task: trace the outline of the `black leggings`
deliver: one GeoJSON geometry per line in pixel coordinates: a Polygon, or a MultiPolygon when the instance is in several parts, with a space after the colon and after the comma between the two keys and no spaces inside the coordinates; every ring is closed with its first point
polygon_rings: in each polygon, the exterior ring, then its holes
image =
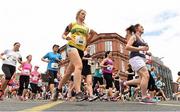
{"type": "Polygon", "coordinates": [[[103,73],[104,78],[106,81],[106,89],[112,88],[113,86],[113,81],[112,74],[108,73],[103,73]]]}
{"type": "Polygon", "coordinates": [[[23,92],[24,89],[28,89],[29,81],[29,76],[25,76],[21,75],[19,79],[19,86],[18,95],[21,96],[23,92]]]}
{"type": "Polygon", "coordinates": [[[5,64],[3,64],[2,67],[2,71],[3,71],[5,75],[5,79],[8,80],[10,80],[14,73],[15,73],[16,69],[16,67],[11,65],[5,64]]]}
{"type": "Polygon", "coordinates": [[[93,90],[98,82],[99,82],[100,85],[103,85],[103,77],[93,77],[93,88],[92,86],[93,90]]]}
{"type": "Polygon", "coordinates": [[[30,83],[32,93],[35,93],[36,94],[38,89],[38,85],[33,83],[30,83]]]}
{"type": "Polygon", "coordinates": [[[47,71],[48,79],[49,84],[55,84],[54,79],[57,79],[57,71],[49,70],[47,71]]]}

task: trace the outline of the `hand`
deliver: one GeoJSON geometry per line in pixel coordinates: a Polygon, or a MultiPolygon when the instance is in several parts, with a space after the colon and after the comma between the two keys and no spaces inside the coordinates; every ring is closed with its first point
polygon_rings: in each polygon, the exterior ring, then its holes
{"type": "Polygon", "coordinates": [[[152,53],[150,52],[146,52],[146,55],[151,56],[152,56],[152,53]]]}
{"type": "Polygon", "coordinates": [[[3,62],[5,59],[6,58],[2,58],[3,62]]]}
{"type": "Polygon", "coordinates": [[[61,60],[60,61],[57,57],[56,60],[56,61],[60,62],[61,60]]]}
{"type": "Polygon", "coordinates": [[[139,48],[139,51],[148,51],[149,49],[149,47],[145,46],[141,46],[137,48],[139,48]]]}
{"type": "Polygon", "coordinates": [[[44,61],[48,63],[51,61],[49,60],[44,61]]]}
{"type": "Polygon", "coordinates": [[[66,40],[73,40],[69,37],[67,37],[66,40]]]}

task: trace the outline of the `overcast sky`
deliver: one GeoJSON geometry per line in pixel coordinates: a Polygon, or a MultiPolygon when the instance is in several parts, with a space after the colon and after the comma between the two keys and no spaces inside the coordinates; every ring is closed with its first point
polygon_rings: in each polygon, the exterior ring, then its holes
{"type": "MultiPolygon", "coordinates": [[[[45,72],[47,63],[41,62],[40,58],[48,52],[52,50],[52,45],[55,43],[61,45],[61,46],[67,42],[63,40],[62,41],[61,36],[65,28],[70,22],[75,21],[76,12],[80,9],[85,9],[87,12],[86,20],[85,21],[88,26],[93,29],[99,33],[117,33],[122,36],[125,36],[125,29],[132,24],[140,23],[144,26],[145,32],[143,38],[149,43],[150,49],[154,56],[160,57],[164,57],[162,60],[166,66],[168,66],[172,71],[174,81],[177,77],[177,72],[180,71],[180,55],[179,51],[180,45],[180,7],[178,4],[178,0],[0,0],[0,52],[2,52],[6,49],[10,49],[13,47],[13,43],[18,41],[22,44],[20,50],[24,60],[28,54],[32,54],[33,58],[32,63],[35,64],[40,65],[40,71],[45,72]]],[[[0,73],[2,73],[1,69],[0,73]]]]}

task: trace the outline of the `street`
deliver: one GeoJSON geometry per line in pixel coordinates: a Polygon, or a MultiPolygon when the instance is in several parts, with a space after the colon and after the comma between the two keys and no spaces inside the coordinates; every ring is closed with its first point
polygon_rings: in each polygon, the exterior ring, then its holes
{"type": "Polygon", "coordinates": [[[178,101],[169,101],[165,102],[165,101],[160,102],[157,104],[141,104],[138,102],[127,101],[123,102],[122,101],[112,102],[103,102],[98,100],[93,102],[84,101],[82,102],[69,102],[58,100],[60,101],[54,102],[47,100],[35,100],[21,101],[14,99],[5,99],[5,100],[0,102],[0,111],[16,111],[20,112],[25,111],[180,111],[180,102],[178,101]]]}

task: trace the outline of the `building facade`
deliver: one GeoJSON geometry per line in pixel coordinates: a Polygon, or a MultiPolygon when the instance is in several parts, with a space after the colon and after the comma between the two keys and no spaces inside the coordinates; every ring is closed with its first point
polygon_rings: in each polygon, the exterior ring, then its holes
{"type": "MultiPolygon", "coordinates": [[[[104,58],[106,50],[107,51],[112,51],[113,58],[114,64],[114,70],[120,70],[120,75],[122,79],[126,79],[127,77],[125,73],[127,67],[128,61],[128,51],[125,50],[126,43],[126,39],[116,33],[101,33],[99,34],[91,40],[91,42],[89,46],[91,47],[91,54],[94,60],[95,59],[99,58],[104,58]]],[[[92,72],[93,70],[93,65],[92,67],[92,72]]]]}
{"type": "Polygon", "coordinates": [[[161,60],[163,57],[161,58],[152,56],[150,65],[153,66],[157,69],[156,70],[158,75],[162,77],[162,82],[166,83],[165,84],[164,89],[164,91],[167,97],[172,98],[173,90],[173,82],[172,73],[170,69],[166,66],[164,64],[161,60]]]}

